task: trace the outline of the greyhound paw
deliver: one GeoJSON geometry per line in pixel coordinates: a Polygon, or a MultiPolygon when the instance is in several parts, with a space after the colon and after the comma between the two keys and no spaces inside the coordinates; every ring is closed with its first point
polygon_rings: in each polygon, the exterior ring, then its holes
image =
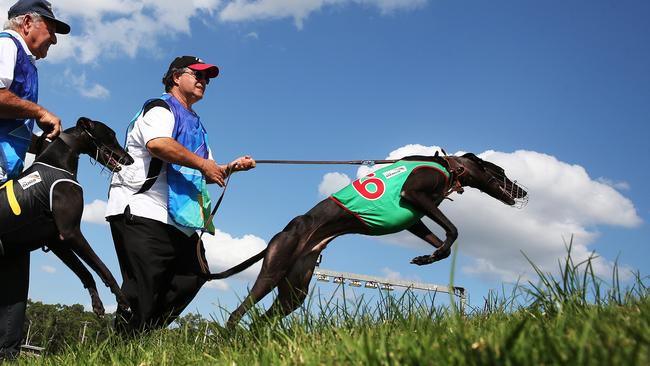
{"type": "Polygon", "coordinates": [[[102,302],[96,290],[94,289],[89,289],[89,291],[91,298],[93,312],[99,317],[100,317],[104,316],[105,312],[105,310],[102,302]]]}
{"type": "Polygon", "coordinates": [[[431,256],[433,260],[433,262],[441,260],[447,258],[451,253],[451,247],[447,247],[443,246],[435,251],[431,256]]]}
{"type": "Polygon", "coordinates": [[[123,298],[117,297],[116,299],[118,303],[118,306],[122,311],[127,312],[130,310],[130,306],[128,302],[125,298],[123,298]]]}
{"type": "Polygon", "coordinates": [[[99,305],[93,305],[93,312],[99,317],[103,317],[105,314],[105,310],[103,306],[104,305],[100,303],[99,305]]]}
{"type": "Polygon", "coordinates": [[[430,264],[434,262],[433,256],[429,255],[422,255],[424,256],[419,256],[412,259],[410,263],[422,266],[420,265],[425,265],[430,264]]]}

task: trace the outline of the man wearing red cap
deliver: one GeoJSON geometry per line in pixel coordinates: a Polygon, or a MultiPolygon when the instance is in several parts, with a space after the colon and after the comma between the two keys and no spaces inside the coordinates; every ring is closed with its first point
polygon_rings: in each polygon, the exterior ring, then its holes
{"type": "Polygon", "coordinates": [[[208,135],[192,106],[202,99],[209,81],[218,75],[220,69],[193,56],[183,56],[174,59],[163,79],[165,93],[159,98],[148,100],[128,127],[126,149],[136,162],[113,175],[110,189],[106,217],[110,224],[123,279],[122,290],[129,301],[132,313],[117,313],[116,328],[129,333],[166,326],[177,317],[195,296],[205,281],[201,268],[201,261],[205,261],[203,244],[199,242],[197,230],[215,232],[210,217],[210,200],[205,183],[216,183],[222,187],[228,173],[254,168],[256,162],[249,156],[240,157],[227,165],[218,165],[214,160],[208,145],[208,135]]]}
{"type": "MultiPolygon", "coordinates": [[[[20,0],[9,9],[4,31],[0,32],[0,187],[4,181],[15,177],[22,172],[25,158],[33,136],[32,132],[35,122],[50,139],[56,138],[61,130],[60,119],[38,103],[38,78],[35,60],[45,58],[50,46],[57,43],[56,33],[67,34],[71,31],[69,25],[55,18],[49,2],[44,0],[20,0]]],[[[0,237],[0,278],[2,282],[0,301],[0,361],[14,358],[18,355],[22,338],[29,283],[29,252],[9,258],[4,257],[0,237]]]]}

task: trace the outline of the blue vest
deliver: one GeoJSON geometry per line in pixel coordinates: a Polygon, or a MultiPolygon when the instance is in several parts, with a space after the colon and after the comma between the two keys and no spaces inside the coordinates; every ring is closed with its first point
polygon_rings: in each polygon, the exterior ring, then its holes
{"type": "MultiPolygon", "coordinates": [[[[0,119],[0,163],[6,174],[6,178],[12,178],[20,174],[23,169],[24,161],[26,153],[31,142],[32,132],[35,123],[35,119],[0,119]]],[[[17,47],[17,56],[14,71],[13,81],[9,90],[20,98],[36,103],[38,100],[38,77],[37,70],[32,61],[23,48],[20,42],[9,33],[3,32],[0,35],[1,38],[11,38],[17,47]]]]}
{"type": "MultiPolygon", "coordinates": [[[[173,221],[180,226],[196,229],[204,229],[213,234],[215,230],[212,221],[205,223],[211,212],[211,201],[207,186],[207,182],[199,170],[175,164],[167,164],[168,202],[168,212],[173,221]]],[[[165,101],[173,113],[175,122],[172,137],[187,149],[197,155],[205,159],[209,158],[208,135],[197,114],[187,109],[172,95],[165,93],[159,99],[165,101]]],[[[147,105],[156,99],[151,99],[145,102],[141,110],[132,121],[127,132],[131,130],[134,122],[142,113],[147,105]]]]}

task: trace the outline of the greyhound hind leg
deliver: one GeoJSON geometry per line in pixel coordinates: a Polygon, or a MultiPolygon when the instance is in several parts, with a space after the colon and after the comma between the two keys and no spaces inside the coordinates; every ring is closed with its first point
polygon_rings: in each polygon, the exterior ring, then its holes
{"type": "Polygon", "coordinates": [[[287,315],[299,307],[303,302],[308,292],[308,287],[319,254],[327,245],[332,240],[342,233],[341,229],[337,227],[332,228],[328,225],[340,222],[336,215],[344,211],[329,200],[324,200],[306,214],[296,217],[285,227],[283,231],[275,235],[269,243],[260,273],[250,293],[244,301],[231,315],[227,323],[228,328],[234,327],[248,310],[275,287],[279,285],[279,292],[278,297],[266,315],[280,314],[287,315]],[[327,212],[328,207],[334,208],[334,212],[327,212]]]}
{"type": "Polygon", "coordinates": [[[333,239],[339,235],[333,235],[319,241],[315,240],[310,241],[306,246],[307,253],[297,259],[286,277],[280,282],[278,295],[270,309],[266,312],[266,317],[280,316],[283,317],[288,315],[302,305],[308,294],[309,286],[319,255],[333,239]]]}
{"type": "Polygon", "coordinates": [[[227,322],[227,327],[232,328],[240,321],[244,314],[265,296],[272,291],[286,274],[289,267],[289,261],[293,253],[295,245],[285,245],[295,240],[293,235],[285,232],[280,232],[274,237],[269,245],[259,274],[251,290],[245,299],[236,310],[232,312],[227,322]],[[278,245],[279,242],[283,243],[278,245]]]}
{"type": "Polygon", "coordinates": [[[283,278],[278,286],[278,295],[272,305],[264,316],[269,318],[278,316],[285,317],[302,305],[308,294],[309,286],[320,250],[316,252],[312,252],[306,256],[299,259],[292,268],[285,278],[283,278]]]}

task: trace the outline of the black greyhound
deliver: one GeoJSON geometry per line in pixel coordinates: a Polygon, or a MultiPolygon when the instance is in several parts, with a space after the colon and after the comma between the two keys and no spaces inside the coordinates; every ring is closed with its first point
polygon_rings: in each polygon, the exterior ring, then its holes
{"type": "MultiPolygon", "coordinates": [[[[354,233],[369,235],[381,235],[405,229],[437,248],[432,254],[415,257],[411,262],[420,266],[444,259],[450,255],[452,245],[458,235],[457,229],[437,207],[452,191],[462,193],[465,186],[476,188],[508,205],[524,204],[527,199],[527,192],[507,178],[502,168],[469,153],[462,156],[406,156],[402,161],[435,163],[432,169],[415,169],[409,173],[395,198],[400,206],[409,205],[413,211],[421,214],[407,226],[378,233],[370,229],[357,213],[349,210],[333,197],[323,200],[305,214],[294,218],[282,231],[273,237],[266,249],[231,269],[211,275],[210,279],[225,278],[241,271],[263,258],[262,268],[247,298],[230,316],[227,325],[232,328],[250,308],[274,288],[278,286],[278,296],[266,315],[286,316],[301,305],[305,299],[318,256],[328,243],[340,235],[354,233]],[[431,232],[418,217],[427,216],[444,229],[447,237],[444,241],[431,232]]],[[[387,177],[407,171],[394,164],[397,168],[387,167],[383,174],[387,177]]],[[[363,188],[364,183],[357,180],[351,184],[363,188]]],[[[367,181],[372,174],[363,178],[367,181]]]]}
{"type": "MultiPolygon", "coordinates": [[[[0,255],[10,256],[14,253],[34,250],[45,245],[66,264],[79,278],[90,294],[93,310],[98,315],[104,315],[104,308],[98,294],[95,282],[91,274],[81,262],[79,257],[92,268],[116,297],[119,307],[128,310],[128,303],[111,273],[90,246],[80,230],[80,226],[83,210],[83,191],[76,178],[80,153],[88,154],[101,164],[112,171],[120,170],[120,164],[132,164],[133,160],[117,142],[114,131],[102,123],[81,117],[75,127],[67,129],[56,139],[45,147],[37,156],[33,164],[16,178],[1,185],[0,194],[0,255]]],[[[1,279],[8,282],[13,279],[1,279]]]]}

